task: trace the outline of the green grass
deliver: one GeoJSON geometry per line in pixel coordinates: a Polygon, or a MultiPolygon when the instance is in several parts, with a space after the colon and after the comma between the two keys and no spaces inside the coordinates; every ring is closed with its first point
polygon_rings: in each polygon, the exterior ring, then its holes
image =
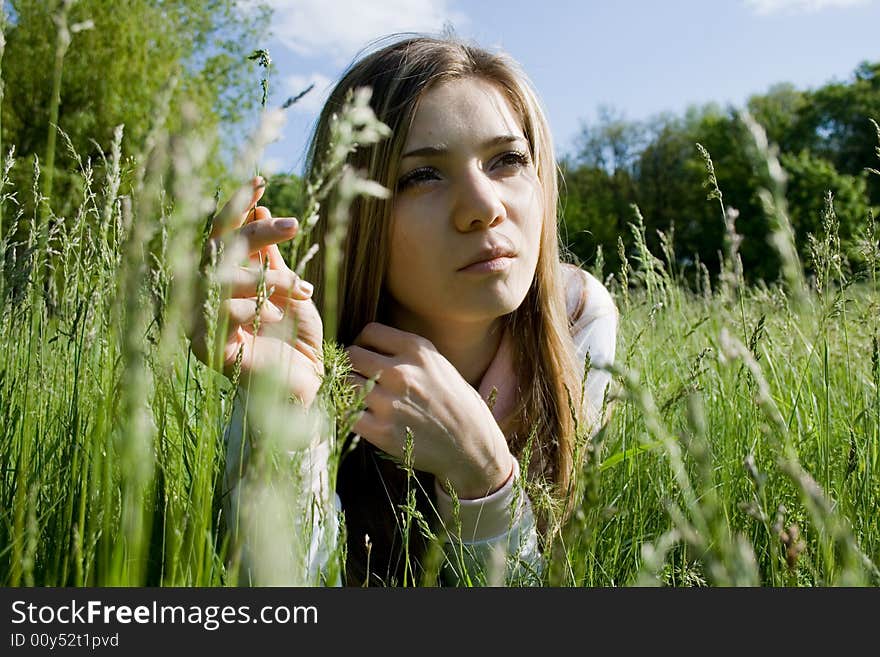
{"type": "MultiPolygon", "coordinates": [[[[833,208],[829,205],[824,234],[816,237],[816,280],[808,287],[792,273],[781,285],[747,287],[735,271],[736,248],[729,241],[722,287],[691,292],[645,245],[640,219],[633,225],[638,247],[626,269],[608,280],[622,314],[611,398],[611,422],[590,442],[577,511],[546,548],[545,583],[578,586],[748,584],[771,586],[880,584],[880,373],[876,228],[869,217],[861,270],[851,272],[834,239],[833,208]]],[[[235,561],[226,538],[220,493],[224,458],[222,434],[229,415],[234,385],[190,355],[182,323],[194,307],[198,255],[211,205],[210,186],[198,178],[201,152],[196,137],[154,136],[151,163],[123,160],[119,150],[121,134],[101,167],[73,158],[81,184],[75,212],[57,217],[42,194],[36,165],[33,190],[10,189],[8,175],[3,176],[0,301],[0,584],[9,586],[226,585],[237,583],[235,561]]],[[[338,431],[343,431],[352,401],[342,385],[342,353],[329,350],[327,400],[336,410],[338,431]]],[[[769,200],[784,232],[784,211],[776,189],[769,200]]]]}
{"type": "Polygon", "coordinates": [[[792,314],[779,290],[745,292],[741,306],[679,293],[656,311],[638,294],[623,314],[620,362],[632,375],[621,390],[612,421],[604,435],[603,457],[598,461],[596,488],[568,547],[576,583],[597,586],[634,583],[803,585],[878,584],[876,565],[880,552],[876,506],[880,492],[880,449],[876,317],[878,306],[876,290],[855,286],[824,312],[818,300],[802,313],[792,314]],[[725,330],[742,344],[750,345],[760,374],[767,380],[767,400],[759,405],[757,378],[720,336],[725,330]],[[790,565],[782,533],[797,524],[803,550],[792,545],[790,565]]]}

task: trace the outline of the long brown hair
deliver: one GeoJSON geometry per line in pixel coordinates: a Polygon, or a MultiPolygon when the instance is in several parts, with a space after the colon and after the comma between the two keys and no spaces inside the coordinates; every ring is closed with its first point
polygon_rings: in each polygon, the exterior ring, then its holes
{"type": "MultiPolygon", "coordinates": [[[[312,176],[328,146],[331,116],[341,110],[348,91],[367,86],[372,88],[371,106],[379,119],[391,128],[391,137],[369,147],[360,148],[349,157],[349,164],[390,189],[394,189],[404,145],[422,94],[435,83],[474,76],[496,84],[520,119],[543,190],[543,214],[538,261],[532,284],[521,306],[503,319],[513,339],[515,366],[520,384],[515,411],[502,424],[513,455],[521,457],[531,432],[528,478],[531,482],[545,481],[558,499],[566,499],[571,483],[575,434],[574,409],[579,409],[581,381],[569,331],[557,229],[557,172],[550,131],[536,94],[518,64],[505,54],[491,52],[449,37],[407,36],[369,53],[352,65],[333,90],[319,118],[309,152],[307,168],[312,176]]],[[[367,576],[365,534],[370,534],[370,570],[374,579],[389,584],[402,573],[401,538],[394,533],[398,512],[406,492],[406,474],[363,442],[340,463],[337,488],[345,508],[348,537],[348,582],[361,584],[367,576]]],[[[338,341],[349,346],[368,322],[384,320],[388,296],[383,287],[388,263],[393,200],[360,197],[353,203],[338,281],[338,341]]],[[[318,257],[312,261],[306,277],[315,283],[315,302],[322,308],[323,278],[318,257]]],[[[418,475],[423,488],[421,505],[430,521],[433,485],[430,475],[418,475]]],[[[323,244],[327,207],[315,227],[317,242],[323,244]]],[[[410,555],[425,549],[420,536],[411,536],[410,555]]]]}

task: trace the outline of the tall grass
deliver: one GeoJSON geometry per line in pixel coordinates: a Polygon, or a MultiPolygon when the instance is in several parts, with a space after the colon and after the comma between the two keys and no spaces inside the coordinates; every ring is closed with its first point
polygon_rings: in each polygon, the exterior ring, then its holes
{"type": "MultiPolygon", "coordinates": [[[[607,282],[621,309],[621,332],[611,394],[611,421],[582,446],[587,453],[573,516],[546,539],[542,583],[569,586],[668,585],[880,585],[880,351],[877,229],[873,216],[867,217],[862,240],[862,270],[855,271],[840,248],[832,196],[827,197],[821,233],[811,237],[813,279],[804,279],[784,211],[784,175],[756,125],[756,157],[768,167],[768,190],[764,198],[784,267],[778,284],[744,286],[732,209],[725,208],[709,154],[704,150],[711,200],[718,200],[727,234],[720,285],[691,292],[676,269],[673,234],[663,235],[663,258],[648,250],[641,213],[634,207],[635,249],[607,282]]],[[[160,102],[146,152],[128,160],[121,151],[122,126],[99,162],[80,157],[65,141],[80,186],[71,216],[55,216],[35,161],[31,189],[11,189],[10,169],[21,164],[9,149],[0,179],[0,305],[0,584],[15,586],[159,585],[216,586],[239,583],[239,555],[229,541],[223,505],[224,434],[236,385],[190,355],[184,327],[193,312],[205,312],[216,336],[217,290],[197,309],[197,277],[206,224],[216,206],[211,183],[200,176],[209,149],[192,116],[181,134],[167,135],[160,102]]],[[[308,443],[306,418],[272,387],[248,395],[272,421],[262,428],[269,449],[256,469],[265,554],[269,583],[306,583],[303,555],[314,549],[314,504],[299,498],[297,449],[308,443]]],[[[345,228],[346,207],[357,194],[384,192],[346,170],[330,166],[315,187],[296,249],[300,262],[316,254],[306,243],[317,202],[337,204],[323,258],[333,273],[345,228]]],[[[325,311],[327,370],[320,406],[332,420],[331,471],[340,457],[335,437],[348,434],[358,400],[344,382],[348,364],[334,339],[332,294],[325,311]]],[[[360,96],[340,133],[381,138],[382,130],[362,118],[367,96],[360,96]]],[[[240,159],[243,179],[271,134],[261,134],[240,159]]],[[[432,531],[409,497],[402,509],[407,525],[432,531]]],[[[341,542],[327,546],[332,569],[342,566],[341,542]]],[[[438,566],[423,582],[408,570],[405,585],[434,582],[438,566]]],[[[486,575],[463,573],[463,583],[486,581],[486,575]]]]}

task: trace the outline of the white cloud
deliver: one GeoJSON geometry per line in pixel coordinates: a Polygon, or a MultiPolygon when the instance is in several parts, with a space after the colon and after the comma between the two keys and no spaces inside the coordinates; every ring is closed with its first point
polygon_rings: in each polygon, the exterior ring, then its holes
{"type": "Polygon", "coordinates": [[[320,73],[315,72],[309,75],[301,75],[297,74],[289,75],[284,78],[284,93],[292,97],[297,95],[313,84],[314,86],[310,91],[290,107],[290,111],[296,111],[311,114],[317,114],[323,106],[330,92],[335,81],[320,73]]]}
{"type": "Polygon", "coordinates": [[[874,0],[745,0],[745,5],[756,14],[763,15],[783,12],[790,13],[811,13],[826,9],[840,9],[870,4],[874,0]]]}
{"type": "Polygon", "coordinates": [[[409,31],[426,32],[439,32],[447,21],[458,27],[468,22],[465,15],[450,8],[447,0],[267,0],[273,11],[273,35],[294,52],[305,56],[334,58],[337,63],[346,62],[373,39],[393,33],[409,31]]]}

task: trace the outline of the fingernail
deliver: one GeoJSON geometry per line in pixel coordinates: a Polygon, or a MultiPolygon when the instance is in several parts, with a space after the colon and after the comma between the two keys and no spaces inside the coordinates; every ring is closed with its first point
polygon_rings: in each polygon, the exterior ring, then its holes
{"type": "Polygon", "coordinates": [[[293,218],[284,218],[280,219],[275,219],[274,226],[279,230],[286,231],[298,227],[298,223],[297,219],[293,218]]]}
{"type": "Polygon", "coordinates": [[[299,281],[298,285],[301,291],[302,291],[306,294],[311,295],[313,291],[313,285],[306,281],[299,281]]]}
{"type": "Polygon", "coordinates": [[[266,183],[265,179],[261,176],[256,176],[252,181],[253,186],[255,189],[265,187],[266,183]]]}

